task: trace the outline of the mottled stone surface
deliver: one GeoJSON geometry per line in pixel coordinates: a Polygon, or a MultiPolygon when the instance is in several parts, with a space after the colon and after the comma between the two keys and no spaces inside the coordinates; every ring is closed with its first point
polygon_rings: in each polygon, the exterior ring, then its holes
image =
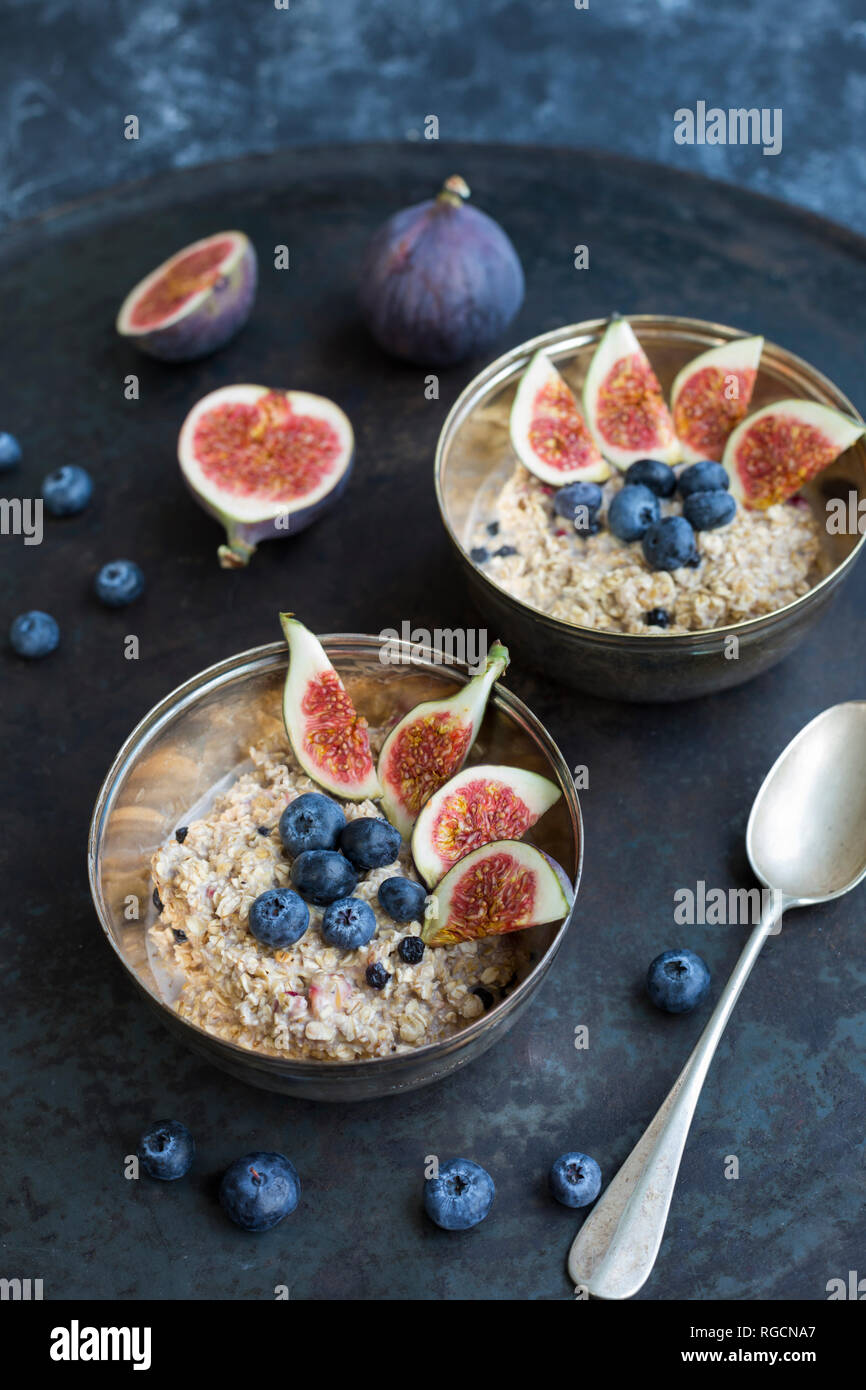
{"type": "Polygon", "coordinates": [[[866,158],[862,136],[866,115],[866,18],[859,0],[791,4],[789,0],[729,0],[590,0],[582,11],[569,0],[488,0],[483,4],[442,5],[441,0],[371,0],[293,0],[282,10],[269,0],[240,6],[233,0],[149,0],[109,7],[100,0],[3,0],[0,4],[0,214],[13,218],[156,171],[311,142],[423,139],[425,116],[438,116],[441,138],[600,148],[659,161],[752,187],[858,226],[866,213],[866,158]],[[701,101],[723,108],[782,108],[783,153],[766,158],[756,146],[677,146],[673,140],[673,112],[701,101]],[[123,119],[133,113],[141,123],[138,143],[123,140],[123,119]]]}
{"type": "MultiPolygon", "coordinates": [[[[281,1283],[297,1298],[570,1298],[564,1256],[581,1217],[553,1205],[543,1186],[548,1163],[567,1147],[590,1151],[610,1179],[664,1096],[707,1016],[662,1017],[643,999],[641,979],[659,950],[686,943],[709,961],[716,995],[739,951],[742,928],[673,926],[674,890],[703,881],[724,888],[750,884],[742,844],[750,802],[772,759],[803,723],[833,701],[864,696],[862,634],[866,573],[861,563],[823,624],[792,659],[750,685],[688,706],[621,706],[571,694],[515,656],[507,681],[549,725],[570,765],[587,764],[585,873],[575,926],[534,1008],[489,1055],[437,1088],[355,1109],[288,1101],[225,1078],[178,1045],[144,1007],[103,941],[85,882],[85,845],[90,808],[117,746],[153,703],[190,674],[230,653],[277,637],[276,610],[290,605],[319,632],[485,624],[469,607],[434,506],[431,454],[448,406],[479,363],[442,375],[440,401],[425,400],[423,372],[390,363],[370,346],[353,310],[359,246],[382,216],[459,167],[485,207],[507,224],[527,269],[527,303],[501,348],[564,321],[620,309],[691,312],[758,329],[812,360],[863,406],[863,336],[848,311],[866,298],[866,255],[859,239],[751,195],[623,161],[512,150],[374,147],[281,156],[168,179],[24,229],[0,250],[0,420],[23,440],[26,461],[2,482],[6,495],[34,496],[44,472],[70,460],[93,469],[96,498],[83,517],[49,523],[41,547],[0,540],[0,623],[31,605],[52,610],[63,629],[59,653],[29,666],[1,652],[5,811],[0,860],[4,892],[3,1241],[2,1274],[44,1278],[46,1297],[270,1298],[281,1283]],[[339,400],[357,428],[357,466],[342,506],[295,540],[263,546],[246,573],[223,573],[215,562],[220,532],[183,491],[173,454],[185,410],[207,390],[237,379],[320,390],[339,400]],[[114,313],[128,285],[159,256],[226,220],[246,228],[260,252],[264,279],[249,326],[220,355],[185,368],[142,359],[112,334],[114,313]],[[215,1203],[215,1178],[231,1159],[253,1148],[285,1150],[301,1174],[300,1209],[273,1233],[253,1240],[228,1225],[215,1203]],[[474,1234],[447,1236],[421,1215],[422,1166],[426,1154],[471,1156],[493,1172],[499,1189],[492,1216],[474,1234]],[[121,1164],[149,1120],[179,1117],[194,1131],[200,1158],[183,1183],[124,1182],[121,1164]],[[134,609],[107,612],[90,594],[95,569],[120,554],[141,563],[150,587],[134,609]],[[571,268],[576,229],[597,250],[588,275],[571,268]],[[270,270],[267,249],[285,239],[292,247],[292,271],[270,270]],[[140,374],[141,400],[123,400],[124,376],[140,374]],[[124,661],[124,636],[139,635],[140,660],[124,661]],[[575,1025],[589,1026],[589,1050],[574,1050],[575,1025]]],[[[831,906],[792,915],[787,932],[767,946],[731,1022],[699,1106],[658,1267],[642,1298],[824,1299],[827,1280],[862,1266],[866,1011],[862,893],[831,906]],[[739,1180],[723,1177],[730,1154],[739,1157],[739,1180]]]]}

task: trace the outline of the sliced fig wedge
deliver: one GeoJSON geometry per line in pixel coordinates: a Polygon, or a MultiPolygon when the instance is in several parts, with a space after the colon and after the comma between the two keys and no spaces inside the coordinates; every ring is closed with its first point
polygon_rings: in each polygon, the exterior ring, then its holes
{"type": "Polygon", "coordinates": [[[245,384],[223,387],[207,395],[194,406],[181,428],[177,452],[183,477],[201,506],[224,525],[228,542],[217,550],[222,568],[245,567],[261,540],[291,536],[308,527],[342,494],[353,462],[354,438],[351,424],[341,409],[330,400],[307,392],[271,390],[261,386],[245,384]]]}
{"type": "Polygon", "coordinates": [[[539,850],[520,841],[502,840],[477,849],[459,861],[443,878],[437,888],[422,929],[422,937],[429,945],[446,945],[519,930],[531,926],[561,920],[571,909],[574,898],[573,889],[561,867],[539,850]]]}
{"type": "Polygon", "coordinates": [[[528,770],[506,766],[475,765],[460,772],[430,797],[419,814],[412,837],[412,850],[416,868],[427,885],[432,888],[454,864],[472,851],[497,840],[520,838],[561,796],[561,790],[549,779],[528,770]]]}
{"type": "Polygon", "coordinates": [[[543,482],[557,486],[580,480],[601,481],[610,476],[610,467],[602,456],[578,407],[574,394],[546,353],[540,350],[532,358],[519,384],[511,411],[510,430],[512,445],[522,464],[543,482]]]}
{"type": "Polygon", "coordinates": [[[476,738],[493,685],[507,667],[509,659],[507,648],[496,642],[490,650],[484,672],[478,674],[453,696],[419,704],[398,723],[385,740],[378,762],[378,775],[383,791],[383,808],[391,821],[408,839],[421,808],[430,797],[461,768],[476,738]]]}
{"type": "Polygon", "coordinates": [[[866,433],[866,426],[834,409],[812,401],[789,399],[773,403],[747,417],[729,437],[722,462],[730,478],[730,493],[747,508],[764,509],[787,500],[866,433]]]}
{"type": "Polygon", "coordinates": [[[367,721],[356,713],[350,697],[316,637],[291,614],[281,613],[280,622],[290,651],[290,662],[283,693],[283,715],[287,734],[296,757],[309,776],[323,788],[347,800],[360,801],[381,796],[381,788],[376,775],[369,739],[367,721]]]}
{"type": "Polygon", "coordinates": [[[659,384],[648,358],[628,321],[622,317],[611,321],[596,349],[588,370],[583,392],[584,414],[601,453],[621,471],[639,459],[653,458],[672,465],[679,460],[679,449],[672,421],[659,384]]]}
{"type": "Polygon", "coordinates": [[[680,371],[674,381],[671,396],[671,411],[683,461],[688,463],[706,460],[721,461],[728,438],[748,412],[764,342],[763,336],[738,339],[708,350],[696,357],[680,371]]]}
{"type": "Polygon", "coordinates": [[[242,231],[221,232],[187,246],[156,268],[129,292],[121,307],[116,322],[117,333],[133,342],[142,352],[164,361],[189,361],[204,356],[225,344],[246,323],[256,293],[257,265],[254,247],[242,231]]]}

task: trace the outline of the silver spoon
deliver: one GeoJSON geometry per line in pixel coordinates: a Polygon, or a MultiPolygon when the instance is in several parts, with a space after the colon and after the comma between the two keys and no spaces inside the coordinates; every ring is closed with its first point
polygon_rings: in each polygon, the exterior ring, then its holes
{"type": "Polygon", "coordinates": [[[708,1069],[733,1007],[768,936],[780,930],[781,917],[787,909],[826,902],[846,894],[866,877],[866,700],[831,706],[802,729],[774,763],[755,799],[747,826],[746,847],[753,873],[771,895],[694,1050],[652,1122],[582,1226],[569,1251],[568,1272],[575,1285],[593,1297],[622,1300],[633,1296],[650,1276],[660,1246],[689,1128],[708,1069]]]}

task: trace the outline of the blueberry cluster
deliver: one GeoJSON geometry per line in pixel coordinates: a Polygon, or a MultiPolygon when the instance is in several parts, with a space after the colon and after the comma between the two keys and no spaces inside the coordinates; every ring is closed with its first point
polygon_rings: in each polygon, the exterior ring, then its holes
{"type": "MultiPolygon", "coordinates": [[[[92,498],[93,482],[88,472],[78,465],[65,465],[46,476],[42,481],[41,494],[44,507],[52,517],[61,518],[76,516],[85,510],[92,498]]],[[[60,634],[58,624],[52,616],[40,610],[33,609],[21,614],[13,620],[9,634],[10,644],[17,655],[30,660],[47,656],[59,646],[60,634]]],[[[110,607],[122,607],[132,602],[140,596],[145,586],[143,571],[133,562],[122,559],[105,564],[95,577],[94,590],[101,602],[110,607]]],[[[22,459],[22,449],[16,438],[8,432],[0,432],[0,473],[16,467],[22,459]]]]}
{"type": "MultiPolygon", "coordinates": [[[[349,822],[338,803],[323,793],[313,792],[300,795],[284,809],[277,828],[284,848],[292,860],[291,875],[292,888],[273,888],[261,894],[251,905],[248,929],[257,940],[272,950],[285,949],[300,940],[310,923],[309,904],[324,908],[321,930],[325,942],[338,949],[351,952],[368,944],[376,933],[376,917],[369,903],[354,893],[364,873],[395,863],[401,849],[401,833],[382,817],[361,817],[349,822]]],[[[395,922],[404,923],[422,919],[427,894],[421,884],[396,875],[384,881],[377,892],[380,906],[395,922]]],[[[425,952],[421,937],[408,937],[400,942],[397,952],[405,963],[416,964],[425,952]]],[[[369,987],[381,990],[391,977],[383,965],[374,962],[365,973],[369,987]]]]}

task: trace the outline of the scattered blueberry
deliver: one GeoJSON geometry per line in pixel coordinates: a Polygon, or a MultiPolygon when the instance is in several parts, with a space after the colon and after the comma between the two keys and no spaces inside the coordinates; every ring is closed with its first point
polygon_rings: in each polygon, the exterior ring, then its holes
{"type": "Polygon", "coordinates": [[[291,880],[296,890],[304,900],[319,906],[325,906],[352,893],[357,884],[358,875],[350,862],[341,853],[325,850],[308,850],[295,857],[291,870],[291,880]]]}
{"type": "Polygon", "coordinates": [[[644,623],[649,626],[656,626],[660,628],[667,628],[670,624],[672,620],[672,615],[666,610],[659,608],[655,608],[644,613],[644,623]]]}
{"type": "Polygon", "coordinates": [[[487,524],[486,530],[489,535],[493,537],[499,533],[500,523],[494,520],[487,524]]]}
{"type": "Polygon", "coordinates": [[[270,827],[264,826],[257,826],[257,833],[261,836],[268,836],[271,832],[270,827]]]}
{"type": "Polygon", "coordinates": [[[601,1188],[602,1176],[600,1168],[596,1160],[580,1152],[571,1152],[562,1155],[553,1162],[549,1174],[549,1183],[550,1191],[557,1201],[570,1208],[578,1208],[588,1205],[596,1199],[601,1188]]]}
{"type": "Polygon", "coordinates": [[[132,602],[140,596],[145,586],[144,574],[134,562],[126,560],[117,560],[102,566],[95,579],[95,591],[99,599],[109,607],[122,607],[132,602]]]}
{"type": "Polygon", "coordinates": [[[219,1192],[219,1201],[226,1215],[237,1225],[249,1232],[261,1232],[273,1228],[297,1207],[300,1194],[300,1181],[294,1165],[282,1154],[257,1152],[248,1154],[232,1163],[223,1176],[219,1192]]]}
{"type": "Polygon", "coordinates": [[[366,972],[366,979],[367,983],[371,988],[378,989],[384,988],[391,975],[380,961],[368,965],[366,972]]]}
{"type": "Polygon", "coordinates": [[[292,858],[305,851],[336,848],[340,833],[346,824],[346,818],[340,806],[331,798],[316,791],[301,795],[287,805],[279,819],[279,833],[283,846],[292,858]]]}
{"type": "Polygon", "coordinates": [[[425,889],[421,884],[399,876],[386,879],[380,886],[377,895],[379,904],[391,919],[399,923],[423,920],[424,910],[427,894],[425,889]]]}
{"type": "Polygon", "coordinates": [[[608,527],[612,534],[625,543],[640,539],[651,525],[658,519],[660,513],[658,497],[649,488],[641,484],[636,484],[623,487],[613,498],[608,508],[607,519],[608,527]]]}
{"type": "Polygon", "coordinates": [[[304,935],[309,923],[309,908],[297,893],[285,887],[266,891],[258,896],[250,907],[248,923],[251,934],[262,944],[275,950],[284,949],[296,943],[304,935]]]}
{"type": "Polygon", "coordinates": [[[185,1125],[175,1120],[164,1120],[152,1125],[140,1138],[137,1153],[141,1165],[149,1177],[166,1181],[173,1181],[182,1177],[190,1170],[195,1154],[195,1145],[192,1135],[185,1125]]]}
{"type": "Polygon", "coordinates": [[[152,895],[152,901],[157,913],[161,914],[164,906],[159,893],[158,888],[154,888],[152,895]]]}
{"type": "Polygon", "coordinates": [[[486,1013],[494,1005],[494,998],[491,992],[481,985],[473,989],[472,993],[478,997],[482,1004],[486,1013]]]}
{"type": "Polygon", "coordinates": [[[646,458],[637,461],[628,468],[625,474],[625,485],[642,485],[648,488],[659,498],[668,498],[674,493],[677,480],[675,472],[668,464],[656,459],[646,458]]]}
{"type": "Polygon", "coordinates": [[[322,935],[327,944],[343,950],[355,950],[369,943],[376,931],[376,917],[368,902],[355,897],[347,896],[330,903],[324,913],[321,927],[322,935]]]}
{"type": "Polygon", "coordinates": [[[183,844],[188,834],[188,827],[184,826],[182,827],[178,827],[175,832],[176,843],[183,844]]]}
{"type": "Polygon", "coordinates": [[[643,553],[652,570],[670,571],[684,566],[693,567],[700,562],[693,529],[684,517],[676,515],[662,518],[649,528],[643,538],[643,553]]]}
{"type": "Polygon", "coordinates": [[[439,1166],[439,1177],[426,1179],[424,1190],[424,1205],[426,1213],[437,1225],[446,1230],[467,1230],[479,1224],[488,1215],[495,1196],[495,1186],[490,1174],[479,1165],[465,1158],[455,1158],[439,1166]]]}
{"type": "Polygon", "coordinates": [[[182,929],[174,928],[172,930],[176,942],[181,943],[187,942],[188,938],[185,932],[182,929]]]}
{"type": "Polygon", "coordinates": [[[50,514],[56,517],[63,517],[76,515],[82,512],[90,502],[93,490],[92,479],[85,469],[75,465],[66,465],[47,475],[42,482],[42,497],[46,508],[50,514]]]}
{"type": "Polygon", "coordinates": [[[737,506],[735,498],[728,492],[717,490],[689,494],[685,499],[683,505],[683,514],[696,531],[712,530],[729,524],[736,514],[737,506]]]}
{"type": "Polygon", "coordinates": [[[488,560],[489,556],[489,552],[485,546],[474,547],[470,551],[470,557],[474,563],[481,564],[488,560]]]}
{"type": "Polygon", "coordinates": [[[709,991],[711,979],[709,970],[702,958],[691,950],[684,948],[679,950],[669,950],[662,953],[653,960],[647,974],[646,986],[650,1000],[658,1007],[670,1013],[684,1013],[690,1011],[703,1001],[709,991]]]}
{"type": "Polygon", "coordinates": [[[494,553],[495,557],[506,557],[518,554],[518,550],[515,546],[506,544],[498,548],[494,553]]]}
{"type": "Polygon", "coordinates": [[[417,964],[422,959],[425,948],[425,943],[421,937],[412,936],[403,938],[398,945],[398,953],[402,961],[407,964],[417,964]]]}
{"type": "Polygon", "coordinates": [[[602,504],[602,490],[596,483],[576,481],[557,490],[553,502],[554,512],[574,524],[576,529],[586,532],[592,524],[602,504]],[[588,525],[578,525],[579,520],[588,520],[588,525]],[[578,512],[578,508],[585,509],[585,512],[578,512]]]}
{"type": "Polygon", "coordinates": [[[698,492],[725,490],[729,488],[730,480],[726,471],[720,463],[709,461],[700,461],[685,468],[678,476],[677,485],[680,495],[684,498],[698,492]]]}
{"type": "Polygon", "coordinates": [[[21,461],[22,453],[20,445],[15,437],[6,431],[0,433],[0,472],[13,468],[21,461]]]}
{"type": "Polygon", "coordinates": [[[360,872],[389,865],[397,859],[401,846],[401,833],[386,820],[380,817],[361,817],[348,822],[339,835],[339,845],[342,852],[360,872]]]}
{"type": "Polygon", "coordinates": [[[48,614],[39,610],[32,610],[16,617],[11,625],[9,636],[11,645],[16,654],[27,659],[35,659],[48,655],[56,649],[59,643],[59,628],[54,618],[48,614]]]}

